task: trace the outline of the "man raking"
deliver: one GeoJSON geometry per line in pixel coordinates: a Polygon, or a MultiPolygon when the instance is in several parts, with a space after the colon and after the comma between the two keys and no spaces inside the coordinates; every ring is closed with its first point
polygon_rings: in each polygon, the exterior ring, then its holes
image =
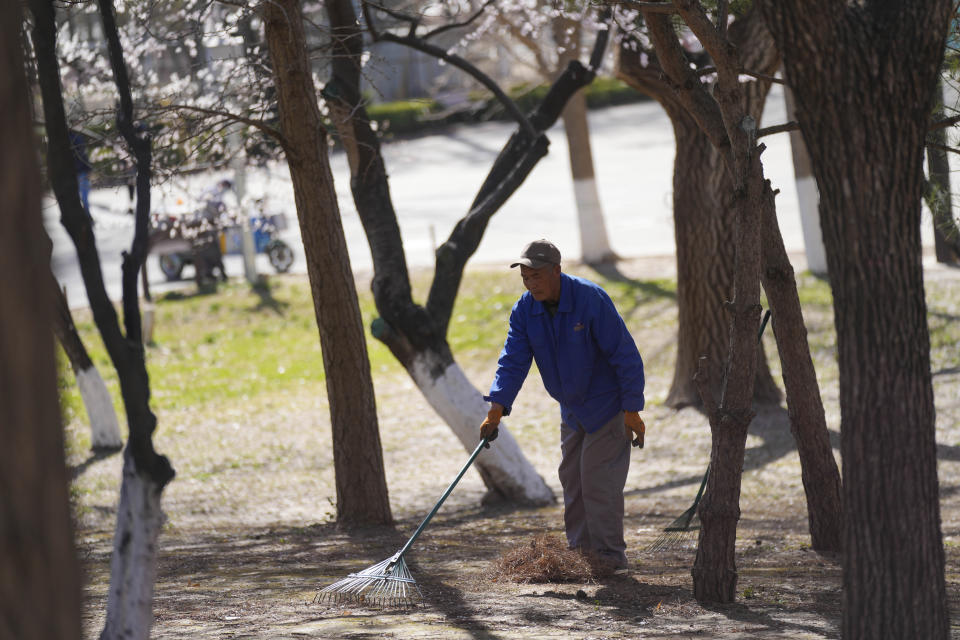
{"type": "Polygon", "coordinates": [[[481,427],[481,436],[494,440],[501,417],[508,414],[535,358],[547,392],[561,404],[561,459],[559,474],[564,494],[564,520],[568,547],[596,556],[614,569],[627,567],[623,530],[624,488],[630,460],[630,442],[642,447],[645,428],[638,412],[644,408],[644,374],[642,358],[618,311],[604,290],[589,280],[561,273],[561,252],[546,239],[529,243],[511,268],[519,267],[526,291],[512,308],[507,336],[489,395],[484,397],[492,405],[481,427]]]}

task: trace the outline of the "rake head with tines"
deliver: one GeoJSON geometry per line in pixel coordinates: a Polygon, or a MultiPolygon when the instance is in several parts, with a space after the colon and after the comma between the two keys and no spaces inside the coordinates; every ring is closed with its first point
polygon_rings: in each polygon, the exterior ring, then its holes
{"type": "Polygon", "coordinates": [[[422,595],[404,560],[405,555],[484,447],[488,445],[488,438],[484,437],[480,442],[466,463],[435,505],[400,551],[391,557],[360,572],[352,574],[318,591],[313,602],[332,603],[353,603],[372,606],[393,607],[413,606],[422,600],[422,595]]]}
{"type": "Polygon", "coordinates": [[[709,464],[692,505],[677,518],[668,525],[663,531],[651,544],[646,547],[646,551],[657,551],[677,549],[685,545],[692,536],[692,532],[700,528],[700,521],[696,513],[706,485],[710,470],[709,464]]]}
{"type": "Polygon", "coordinates": [[[370,606],[389,607],[413,606],[422,600],[422,594],[420,590],[401,555],[397,554],[358,573],[354,573],[320,590],[313,601],[333,604],[346,603],[356,603],[370,606]]]}

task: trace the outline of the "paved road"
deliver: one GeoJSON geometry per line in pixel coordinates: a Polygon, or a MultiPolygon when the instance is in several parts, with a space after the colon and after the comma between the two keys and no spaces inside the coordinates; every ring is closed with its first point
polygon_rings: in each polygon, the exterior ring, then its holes
{"type": "MultiPolygon", "coordinates": [[[[657,103],[647,102],[590,112],[590,123],[598,183],[612,248],[623,257],[673,255],[672,198],[673,131],[667,118],[657,103]]],[[[434,244],[443,241],[466,210],[492,162],[514,128],[506,123],[490,123],[457,127],[440,134],[385,144],[384,153],[408,262],[412,266],[432,266],[434,244]]],[[[569,258],[578,256],[579,244],[567,150],[560,124],[550,130],[551,150],[519,190],[493,218],[471,264],[508,263],[528,239],[549,236],[569,258]]],[[[120,252],[128,247],[132,234],[132,217],[126,214],[128,205],[126,189],[95,190],[90,197],[101,258],[110,297],[120,299],[120,252]]],[[[777,200],[780,223],[788,252],[802,253],[803,246],[788,136],[782,134],[765,139],[768,148],[764,155],[766,173],[780,193],[777,200]]],[[[294,271],[305,272],[302,246],[296,221],[292,189],[285,165],[278,164],[248,174],[248,194],[267,197],[268,209],[288,212],[292,224],[281,236],[295,249],[294,271]]],[[[352,267],[358,275],[372,269],[369,249],[349,191],[349,172],[344,154],[337,152],[331,158],[352,267]]],[[[87,305],[72,245],[58,223],[56,206],[49,201],[44,214],[54,244],[53,269],[67,289],[72,308],[87,305]]],[[[194,205],[193,197],[228,172],[192,176],[154,188],[154,211],[187,211],[194,205]]],[[[786,120],[782,95],[775,91],[768,102],[764,125],[775,124],[786,120]]],[[[148,273],[154,292],[181,285],[166,284],[154,257],[148,261],[148,273]]],[[[243,274],[240,256],[226,256],[226,268],[231,277],[243,274]]],[[[258,270],[269,274],[272,270],[263,255],[258,256],[258,270]]]]}

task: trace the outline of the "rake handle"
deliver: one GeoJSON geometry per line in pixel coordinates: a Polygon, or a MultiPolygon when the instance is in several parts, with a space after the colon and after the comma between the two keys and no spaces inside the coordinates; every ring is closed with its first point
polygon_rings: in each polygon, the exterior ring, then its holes
{"type": "Polygon", "coordinates": [[[428,515],[423,520],[417,529],[412,535],[401,550],[396,553],[391,560],[391,564],[400,560],[420,535],[456,486],[462,477],[473,463],[489,440],[484,436],[458,474],[443,493],[428,515]]]}

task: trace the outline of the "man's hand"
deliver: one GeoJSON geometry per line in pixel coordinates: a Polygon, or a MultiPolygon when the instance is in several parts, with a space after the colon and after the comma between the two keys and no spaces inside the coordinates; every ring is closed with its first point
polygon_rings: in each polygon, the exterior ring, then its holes
{"type": "Polygon", "coordinates": [[[481,438],[487,438],[487,443],[486,448],[489,448],[489,443],[498,438],[498,426],[503,415],[504,407],[497,403],[491,403],[491,407],[488,412],[487,417],[482,424],[480,431],[481,438]]]}
{"type": "Polygon", "coordinates": [[[634,411],[625,411],[624,418],[627,438],[632,440],[632,445],[636,447],[643,448],[644,444],[645,429],[645,425],[638,412],[634,411]]]}

